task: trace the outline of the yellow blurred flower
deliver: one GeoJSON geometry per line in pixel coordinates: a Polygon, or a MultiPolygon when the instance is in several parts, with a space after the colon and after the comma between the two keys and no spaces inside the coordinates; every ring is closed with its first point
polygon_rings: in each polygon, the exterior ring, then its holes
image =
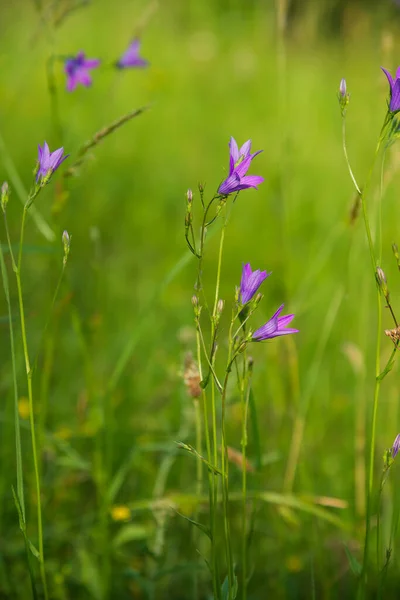
{"type": "Polygon", "coordinates": [[[66,440],[70,438],[71,437],[73,432],[72,432],[71,428],[70,428],[66,426],[61,426],[54,434],[55,437],[62,440],[66,440]]]}
{"type": "Polygon", "coordinates": [[[124,505],[116,505],[111,508],[111,516],[114,521],[124,521],[129,520],[131,516],[131,513],[130,508],[124,505]]]}
{"type": "Polygon", "coordinates": [[[25,397],[21,397],[18,401],[18,408],[19,416],[23,419],[28,419],[30,414],[29,403],[28,399],[25,397]]]}
{"type": "Polygon", "coordinates": [[[301,558],[295,555],[290,555],[286,560],[286,566],[289,572],[300,572],[302,569],[302,563],[301,558]]]}

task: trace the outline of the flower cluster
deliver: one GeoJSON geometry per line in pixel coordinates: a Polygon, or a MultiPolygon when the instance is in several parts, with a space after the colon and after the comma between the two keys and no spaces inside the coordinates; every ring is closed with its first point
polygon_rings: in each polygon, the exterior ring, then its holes
{"type": "MultiPolygon", "coordinates": [[[[284,307],[283,303],[269,320],[252,334],[252,341],[262,341],[274,338],[279,336],[297,333],[297,329],[287,327],[294,318],[294,314],[280,316],[284,307]]],[[[243,266],[240,288],[240,302],[243,307],[251,302],[262,283],[270,274],[265,271],[256,270],[252,271],[250,264],[246,262],[243,266]]]]}
{"type": "MultiPolygon", "coordinates": [[[[102,62],[98,59],[88,59],[82,50],[74,57],[70,57],[65,61],[64,68],[67,78],[67,90],[73,92],[79,84],[88,88],[92,83],[92,78],[89,72],[98,67],[102,62]]],[[[135,38],[121,57],[115,64],[118,69],[147,67],[148,62],[139,55],[140,45],[140,41],[135,38]]]]}

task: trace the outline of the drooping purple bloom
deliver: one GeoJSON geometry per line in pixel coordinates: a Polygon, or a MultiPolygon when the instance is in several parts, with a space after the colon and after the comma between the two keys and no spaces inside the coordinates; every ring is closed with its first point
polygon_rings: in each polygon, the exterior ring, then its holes
{"type": "Polygon", "coordinates": [[[84,52],[80,51],[76,57],[67,59],[64,68],[67,75],[67,90],[71,92],[76,88],[78,84],[88,87],[91,85],[92,81],[89,71],[99,66],[101,60],[95,59],[86,59],[84,52]]]}
{"type": "Polygon", "coordinates": [[[135,67],[145,67],[149,64],[148,61],[139,56],[140,43],[140,39],[135,39],[129,46],[122,56],[116,64],[116,66],[120,68],[135,67]]]}
{"type": "Polygon", "coordinates": [[[240,288],[240,292],[241,304],[243,305],[249,302],[253,297],[262,283],[270,274],[265,271],[258,270],[252,271],[250,264],[251,263],[243,264],[242,274],[240,288]]]}
{"type": "Polygon", "coordinates": [[[261,150],[251,154],[251,140],[246,141],[239,151],[237,143],[233,137],[231,137],[229,145],[230,151],[230,165],[228,178],[222,182],[217,192],[222,195],[226,195],[248,188],[257,188],[257,186],[264,181],[264,177],[251,175],[247,176],[246,174],[254,157],[261,152],[261,150]]]}
{"type": "Polygon", "coordinates": [[[274,337],[296,333],[299,331],[296,329],[286,327],[294,319],[294,314],[286,315],[281,317],[279,316],[283,309],[284,305],[282,304],[273,316],[261,327],[253,333],[252,338],[255,341],[262,341],[274,338],[274,337]]]}
{"type": "Polygon", "coordinates": [[[392,447],[392,451],[391,454],[393,459],[395,458],[398,453],[400,449],[400,434],[398,434],[395,439],[392,447]]]}
{"type": "Polygon", "coordinates": [[[36,182],[38,182],[40,178],[44,178],[50,173],[54,172],[69,155],[64,155],[64,148],[62,147],[58,149],[51,153],[48,146],[47,142],[44,142],[43,147],[38,146],[38,161],[39,165],[38,170],[36,176],[36,182]]]}
{"type": "Polygon", "coordinates": [[[394,79],[389,71],[382,67],[381,67],[387,78],[390,86],[390,97],[389,110],[392,112],[396,112],[400,110],[400,67],[398,68],[396,73],[396,77],[394,79]]]}

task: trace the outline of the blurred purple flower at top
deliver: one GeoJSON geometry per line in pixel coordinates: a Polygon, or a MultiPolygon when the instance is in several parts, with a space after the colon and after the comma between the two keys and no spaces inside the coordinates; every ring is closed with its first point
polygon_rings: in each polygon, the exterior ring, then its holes
{"type": "Polygon", "coordinates": [[[136,38],[129,46],[122,56],[116,64],[116,66],[120,68],[135,67],[145,67],[149,64],[148,61],[139,56],[140,40],[136,38]]]}
{"type": "Polygon", "coordinates": [[[390,97],[389,110],[392,112],[396,112],[400,110],[400,66],[397,70],[395,80],[389,71],[382,67],[381,67],[387,78],[390,86],[390,97]]]}
{"type": "Polygon", "coordinates": [[[257,188],[257,185],[263,182],[264,178],[260,176],[246,176],[246,174],[254,157],[261,152],[261,150],[251,154],[251,140],[246,141],[239,151],[237,143],[233,137],[231,137],[229,145],[230,151],[230,165],[228,178],[222,182],[217,192],[222,195],[226,195],[248,188],[257,188]]]}
{"type": "Polygon", "coordinates": [[[44,179],[50,174],[54,172],[69,155],[64,155],[64,148],[62,147],[58,149],[51,153],[48,146],[47,142],[44,142],[43,147],[38,146],[38,161],[39,165],[36,177],[37,184],[40,178],[44,179]]]}
{"type": "Polygon", "coordinates": [[[243,267],[240,288],[240,292],[241,304],[244,305],[250,301],[253,297],[262,283],[270,274],[266,271],[262,271],[258,270],[252,271],[250,263],[243,264],[243,267]]]}
{"type": "Polygon", "coordinates": [[[67,90],[71,92],[76,88],[78,84],[88,87],[92,84],[92,79],[89,73],[90,70],[99,66],[101,60],[95,59],[86,59],[84,52],[80,51],[75,58],[70,58],[66,60],[64,69],[67,76],[67,90]]]}
{"type": "Polygon", "coordinates": [[[255,341],[262,341],[274,338],[274,337],[296,333],[299,331],[297,329],[287,328],[287,325],[293,320],[294,316],[293,314],[280,317],[279,316],[283,309],[284,305],[282,304],[273,316],[261,327],[253,333],[252,338],[255,341]]]}

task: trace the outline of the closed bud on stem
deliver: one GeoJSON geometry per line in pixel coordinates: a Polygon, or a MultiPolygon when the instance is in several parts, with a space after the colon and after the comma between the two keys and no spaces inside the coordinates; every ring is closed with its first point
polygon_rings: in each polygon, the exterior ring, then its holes
{"type": "Polygon", "coordinates": [[[194,310],[195,317],[198,318],[200,315],[201,310],[201,306],[199,304],[199,300],[197,296],[195,295],[193,295],[191,300],[194,310]]]}
{"type": "Polygon", "coordinates": [[[188,189],[187,192],[187,200],[188,204],[191,204],[193,200],[193,193],[191,189],[188,189]]]}
{"type": "Polygon", "coordinates": [[[387,301],[388,303],[389,301],[389,291],[388,289],[386,277],[384,272],[382,268],[377,266],[376,271],[376,275],[375,273],[377,283],[384,296],[387,301]]]}
{"type": "Polygon", "coordinates": [[[347,91],[347,86],[346,81],[343,77],[340,82],[338,94],[338,98],[340,107],[343,115],[349,101],[350,96],[348,92],[347,91]]]}
{"type": "Polygon", "coordinates": [[[255,302],[257,306],[260,302],[263,296],[261,293],[258,293],[255,298],[255,302]]]}
{"type": "Polygon", "coordinates": [[[9,186],[6,180],[2,185],[1,188],[1,206],[4,213],[5,213],[7,202],[8,204],[9,196],[9,186]]]}
{"type": "Polygon", "coordinates": [[[399,270],[400,270],[400,258],[397,244],[395,243],[393,243],[392,246],[392,250],[396,259],[399,270]]]}
{"type": "Polygon", "coordinates": [[[224,300],[220,299],[219,298],[216,309],[217,313],[217,314],[221,314],[223,312],[224,306],[224,300]]]}
{"type": "Polygon", "coordinates": [[[70,250],[70,237],[67,231],[65,230],[64,229],[62,236],[62,240],[64,251],[63,263],[66,264],[70,250]]]}
{"type": "Polygon", "coordinates": [[[400,434],[398,434],[395,439],[391,450],[391,455],[393,459],[395,458],[398,453],[400,449],[400,434]]]}

